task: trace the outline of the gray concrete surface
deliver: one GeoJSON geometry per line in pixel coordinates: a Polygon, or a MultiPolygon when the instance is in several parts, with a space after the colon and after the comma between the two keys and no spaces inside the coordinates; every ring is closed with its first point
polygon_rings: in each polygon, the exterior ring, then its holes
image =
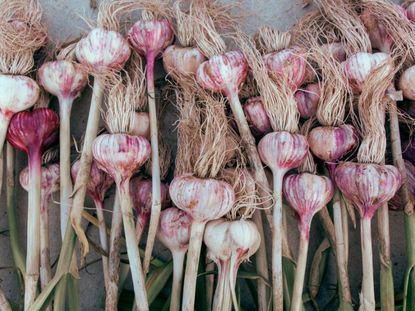
{"type": "MultiPolygon", "coordinates": [[[[88,26],[80,16],[93,20],[96,12],[90,9],[88,0],[40,0],[44,8],[44,20],[48,27],[51,38],[54,42],[62,41],[88,30],[88,26]]],[[[247,16],[244,23],[247,31],[251,31],[264,24],[268,24],[283,30],[289,28],[304,12],[302,0],[266,0],[260,1],[246,0],[245,5],[247,16]]],[[[0,243],[1,247],[0,258],[0,285],[11,300],[16,301],[19,294],[18,286],[12,266],[7,229],[8,227],[4,203],[6,198],[2,192],[0,208],[0,243]]],[[[103,279],[100,262],[96,262],[81,271],[82,310],[101,310],[101,299],[103,292],[103,279]]],[[[403,223],[403,213],[391,212],[391,223],[392,255],[396,291],[400,293],[405,264],[405,257],[403,223]]],[[[354,228],[350,224],[350,277],[353,295],[356,303],[360,286],[361,276],[360,239],[358,228],[354,228]]],[[[72,132],[75,138],[79,140],[86,125],[90,90],[86,90],[83,95],[82,99],[76,102],[73,109],[72,132]]],[[[54,204],[50,210],[51,219],[50,226],[52,241],[52,261],[56,260],[60,246],[59,231],[58,205],[54,204]]],[[[324,277],[322,289],[318,300],[324,305],[334,290],[335,275],[334,258],[331,257],[329,270],[324,277]]],[[[27,202],[26,193],[19,187],[18,192],[18,208],[22,242],[26,241],[25,233],[27,202]]],[[[323,231],[317,219],[313,224],[313,229],[308,262],[310,263],[315,250],[323,238],[323,231]]],[[[373,223],[374,251],[375,281],[378,297],[379,279],[378,275],[379,267],[376,221],[373,223]]],[[[290,243],[295,251],[298,238],[294,215],[289,212],[290,243]]],[[[173,129],[175,116],[173,107],[168,107],[163,123],[165,129],[173,129]]],[[[92,249],[85,261],[90,264],[99,257],[92,249]]],[[[26,165],[25,155],[19,154],[18,172],[26,165]]],[[[113,193],[113,189],[106,206],[108,210],[107,216],[111,217],[111,200],[113,193]]],[[[158,245],[157,249],[160,255],[168,257],[169,253],[158,245]]],[[[90,233],[91,238],[97,240],[97,233],[91,228],[90,233]]],[[[89,208],[93,206],[89,200],[85,205],[89,208]]],[[[58,193],[53,199],[59,201],[58,193]]]]}

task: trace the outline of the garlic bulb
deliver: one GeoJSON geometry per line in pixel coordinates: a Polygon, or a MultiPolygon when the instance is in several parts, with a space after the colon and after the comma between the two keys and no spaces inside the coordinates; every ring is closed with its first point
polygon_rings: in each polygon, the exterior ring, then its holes
{"type": "Polygon", "coordinates": [[[412,67],[407,68],[402,74],[399,80],[398,88],[403,92],[403,96],[408,99],[413,100],[415,100],[415,85],[414,87],[415,79],[415,66],[410,66],[412,67]]]}
{"type": "Polygon", "coordinates": [[[249,98],[243,106],[244,113],[247,121],[254,136],[261,137],[268,133],[272,131],[272,129],[269,118],[266,112],[260,97],[252,97],[254,98],[249,98]]]}
{"type": "Polygon", "coordinates": [[[175,79],[179,79],[182,77],[190,77],[195,76],[199,65],[206,61],[206,57],[196,48],[192,47],[180,47],[175,45],[171,45],[164,51],[163,56],[163,62],[164,68],[168,74],[172,74],[175,79]]]}
{"type": "Polygon", "coordinates": [[[315,116],[316,112],[317,112],[318,104],[320,100],[320,87],[318,83],[311,83],[306,86],[304,90],[298,90],[294,96],[297,104],[297,108],[302,118],[309,118],[315,116]]]}
{"type": "Polygon", "coordinates": [[[309,146],[314,155],[327,162],[334,162],[344,157],[348,153],[355,148],[358,142],[357,133],[353,126],[346,124],[344,124],[337,127],[325,126],[316,127],[310,131],[307,138],[309,146]]]}

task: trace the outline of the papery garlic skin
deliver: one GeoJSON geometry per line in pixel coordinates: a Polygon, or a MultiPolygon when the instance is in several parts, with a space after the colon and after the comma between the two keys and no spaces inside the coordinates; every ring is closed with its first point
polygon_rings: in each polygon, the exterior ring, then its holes
{"type": "Polygon", "coordinates": [[[317,111],[319,100],[320,102],[320,87],[318,83],[311,83],[306,86],[304,90],[298,90],[294,95],[297,104],[297,108],[302,118],[309,118],[315,116],[317,111]]]}
{"type": "Polygon", "coordinates": [[[413,1],[411,4],[410,3],[406,9],[406,13],[409,20],[414,21],[415,21],[415,4],[413,1]]]}
{"type": "Polygon", "coordinates": [[[346,124],[344,124],[337,127],[327,126],[316,127],[310,131],[307,138],[310,149],[314,155],[327,162],[335,162],[343,157],[357,146],[358,141],[357,132],[353,126],[346,124]]]}
{"type": "Polygon", "coordinates": [[[359,212],[361,218],[372,218],[378,208],[383,204],[389,201],[395,194],[401,185],[401,177],[398,169],[390,165],[384,165],[361,163],[345,162],[338,165],[335,171],[335,183],[344,195],[356,208],[359,212]]]}
{"type": "MultiPolygon", "coordinates": [[[[140,177],[134,177],[130,182],[130,192],[132,196],[133,206],[137,212],[144,211],[150,213],[151,209],[152,199],[152,183],[151,179],[143,179],[140,177]]],[[[166,183],[161,183],[160,188],[160,194],[161,199],[160,202],[162,209],[166,207],[170,204],[169,191],[169,187],[166,183]]]]}
{"type": "Polygon", "coordinates": [[[346,53],[345,49],[342,43],[338,42],[331,42],[333,43],[328,43],[321,45],[321,49],[325,52],[331,54],[333,58],[339,62],[341,62],[345,61],[347,56],[346,53]]]}
{"type": "Polygon", "coordinates": [[[163,53],[163,65],[166,72],[176,78],[174,79],[180,79],[180,77],[191,77],[195,76],[198,68],[201,64],[207,60],[205,56],[200,52],[200,50],[194,47],[181,47],[174,45],[170,45],[163,53]]]}
{"type": "Polygon", "coordinates": [[[248,64],[243,54],[238,51],[231,51],[221,55],[216,55],[212,57],[207,61],[201,64],[198,69],[196,75],[196,79],[199,85],[208,90],[215,92],[222,93],[226,96],[232,96],[237,93],[240,86],[246,78],[248,69],[248,64]]]}
{"type": "Polygon", "coordinates": [[[162,211],[160,216],[159,229],[157,233],[157,237],[165,246],[171,250],[180,251],[185,251],[187,250],[190,238],[190,230],[192,219],[188,214],[183,211],[179,209],[174,207],[170,207],[162,211]]]}
{"type": "Polygon", "coordinates": [[[403,96],[408,99],[413,100],[415,100],[415,66],[410,66],[412,67],[407,68],[402,74],[399,80],[398,88],[403,92],[403,96]]]}
{"type": "Polygon", "coordinates": [[[44,63],[39,69],[37,74],[39,83],[51,94],[57,96],[60,100],[67,99],[73,99],[79,96],[81,92],[87,84],[88,80],[87,74],[79,64],[64,60],[58,60],[56,61],[44,63]]]}
{"type": "Polygon", "coordinates": [[[282,131],[280,132],[274,132],[268,134],[261,139],[258,145],[258,151],[262,161],[264,163],[274,172],[281,170],[285,172],[301,165],[306,159],[308,152],[308,144],[305,136],[298,134],[292,134],[288,132],[282,131]]]}
{"type": "Polygon", "coordinates": [[[270,53],[263,56],[264,61],[270,74],[272,75],[279,76],[283,75],[289,85],[291,90],[294,91],[296,90],[304,83],[306,75],[306,62],[305,58],[301,49],[297,47],[293,47],[276,52],[270,53]]]}
{"type": "Polygon", "coordinates": [[[128,39],[133,48],[137,51],[140,55],[145,56],[152,53],[153,57],[158,57],[166,47],[167,47],[172,43],[174,36],[171,24],[167,19],[160,19],[158,20],[140,20],[133,25],[128,34],[128,39]]]}
{"type": "Polygon", "coordinates": [[[232,186],[225,182],[214,179],[201,179],[188,174],[175,177],[171,183],[169,189],[171,199],[176,206],[190,215],[192,218],[201,223],[224,216],[231,208],[235,200],[235,194],[232,186]]]}
{"type": "Polygon", "coordinates": [[[111,70],[118,70],[122,69],[124,65],[129,58],[131,53],[127,40],[124,39],[122,35],[114,31],[110,31],[100,28],[95,28],[84,38],[77,43],[75,51],[77,60],[82,64],[86,66],[92,70],[94,74],[103,74],[111,70]]]}
{"type": "Polygon", "coordinates": [[[363,89],[366,80],[371,73],[382,65],[389,64],[384,66],[384,70],[392,70],[392,66],[390,66],[389,62],[391,61],[390,55],[382,52],[372,54],[364,52],[358,52],[347,59],[343,64],[343,71],[351,86],[354,92],[361,93],[363,89]]]}
{"type": "Polygon", "coordinates": [[[387,31],[383,25],[378,23],[375,18],[368,9],[364,9],[362,13],[360,14],[360,18],[365,26],[367,31],[368,32],[372,47],[373,48],[385,53],[390,53],[391,47],[393,43],[393,39],[387,32],[387,31]]]}
{"type": "MultiPolygon", "coordinates": [[[[54,163],[46,166],[42,166],[41,170],[42,174],[41,181],[41,196],[42,200],[41,209],[42,213],[47,206],[45,201],[48,200],[53,193],[59,191],[60,185],[60,168],[58,163],[54,163]]],[[[29,191],[29,168],[25,167],[19,174],[19,178],[20,184],[24,190],[29,191]]]]}
{"type": "Polygon", "coordinates": [[[6,75],[0,74],[0,110],[2,115],[7,118],[10,118],[12,114],[25,110],[31,107],[35,104],[39,97],[40,91],[39,87],[36,82],[32,79],[25,76],[20,76],[6,75]]]}
{"type": "MultiPolygon", "coordinates": [[[[93,161],[91,166],[89,182],[87,186],[87,192],[94,200],[98,200],[102,201],[104,200],[104,196],[107,190],[111,187],[114,182],[113,178],[106,173],[102,170],[98,168],[97,163],[93,161]]],[[[80,166],[80,160],[78,160],[72,164],[71,170],[71,174],[73,182],[75,182],[80,166]]]]}
{"type": "Polygon", "coordinates": [[[94,141],[92,149],[93,156],[96,161],[98,168],[109,174],[116,182],[118,184],[128,178],[141,166],[149,159],[151,152],[150,145],[146,138],[137,136],[133,136],[125,134],[105,134],[97,137],[94,141]]]}
{"type": "Polygon", "coordinates": [[[23,111],[15,114],[11,120],[7,135],[8,141],[16,148],[29,154],[35,153],[39,156],[45,150],[52,146],[58,140],[59,116],[54,111],[48,108],[39,108],[32,111],[23,111]]]}
{"type": "Polygon", "coordinates": [[[144,137],[149,140],[150,138],[150,118],[148,113],[146,112],[135,112],[133,116],[134,120],[133,121],[133,127],[132,125],[131,135],[144,137]]]}
{"type": "Polygon", "coordinates": [[[261,99],[258,95],[258,97],[249,98],[243,106],[244,113],[247,121],[254,136],[261,137],[268,133],[272,132],[272,129],[269,118],[267,114],[261,99]]]}
{"type": "Polygon", "coordinates": [[[324,176],[320,176],[308,173],[297,174],[288,176],[284,179],[283,188],[284,197],[290,205],[296,212],[299,218],[299,230],[305,237],[309,237],[311,223],[313,216],[329,202],[333,196],[334,192],[334,187],[330,179],[324,176]]]}

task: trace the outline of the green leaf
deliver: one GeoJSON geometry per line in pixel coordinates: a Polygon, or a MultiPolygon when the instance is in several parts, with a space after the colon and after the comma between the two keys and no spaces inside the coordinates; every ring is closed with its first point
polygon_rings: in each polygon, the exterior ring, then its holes
{"type": "Polygon", "coordinates": [[[173,270],[173,263],[174,262],[170,261],[162,266],[150,272],[146,280],[146,288],[147,292],[148,302],[150,305],[155,300],[166,284],[172,274],[173,270]]]}

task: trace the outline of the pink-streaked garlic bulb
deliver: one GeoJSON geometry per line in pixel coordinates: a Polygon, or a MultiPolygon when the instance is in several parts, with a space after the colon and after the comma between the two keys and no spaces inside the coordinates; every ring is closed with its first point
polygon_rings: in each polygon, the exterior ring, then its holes
{"type": "MultiPolygon", "coordinates": [[[[150,217],[151,212],[152,200],[152,179],[144,179],[140,177],[136,177],[130,180],[130,191],[132,198],[133,207],[137,214],[136,230],[137,238],[138,242],[140,242],[141,236],[148,221],[150,217]]],[[[161,207],[162,209],[168,206],[170,202],[169,197],[169,186],[164,183],[160,183],[160,189],[161,207]]]]}
{"type": "Polygon", "coordinates": [[[344,124],[337,127],[331,126],[323,126],[312,129],[307,136],[309,146],[314,155],[327,162],[336,162],[355,148],[358,142],[357,132],[353,126],[346,124],[344,124]]]}
{"type": "Polygon", "coordinates": [[[290,134],[292,133],[281,131],[283,132],[274,132],[268,134],[261,139],[258,145],[258,150],[262,161],[276,174],[280,170],[282,174],[281,177],[289,170],[300,166],[306,158],[308,150],[308,144],[305,136],[298,134],[290,134]]]}
{"type": "Polygon", "coordinates": [[[324,176],[320,176],[308,173],[300,173],[302,174],[289,175],[284,179],[283,188],[284,197],[292,208],[295,210],[299,220],[299,231],[308,239],[312,219],[314,215],[326,205],[331,199],[334,193],[334,187],[330,179],[324,176]]]}
{"type": "Polygon", "coordinates": [[[301,89],[296,92],[294,96],[296,101],[297,107],[301,117],[306,119],[315,116],[320,98],[320,87],[318,83],[311,83],[306,86],[305,89],[301,89]]]}
{"type": "Polygon", "coordinates": [[[64,60],[49,62],[44,63],[38,71],[38,81],[48,92],[58,97],[59,101],[60,127],[60,150],[61,186],[60,190],[61,214],[61,234],[63,238],[68,220],[71,203],[71,197],[73,190],[70,172],[71,168],[70,161],[71,136],[70,127],[70,116],[73,102],[75,98],[79,96],[83,88],[87,85],[88,77],[86,73],[79,64],[64,60]]]}
{"type": "Polygon", "coordinates": [[[188,247],[190,239],[190,231],[192,222],[192,218],[185,212],[175,207],[170,207],[161,212],[159,225],[157,235],[157,237],[161,242],[165,246],[171,251],[173,260],[173,278],[171,294],[170,309],[172,311],[180,311],[180,301],[182,284],[184,260],[188,247]]]}
{"type": "Polygon", "coordinates": [[[385,53],[390,53],[393,42],[393,38],[387,33],[387,31],[383,25],[378,23],[378,22],[368,9],[364,9],[360,15],[360,17],[368,32],[372,47],[373,48],[385,53]]]}
{"type": "MultiPolygon", "coordinates": [[[[59,189],[59,164],[55,163],[56,164],[51,164],[47,166],[42,166],[41,170],[42,174],[41,181],[41,196],[42,200],[41,207],[41,211],[42,213],[46,211],[50,200],[53,193],[57,192],[59,189]]],[[[24,190],[29,191],[29,168],[27,167],[20,172],[19,178],[20,184],[24,190]]]]}
{"type": "Polygon", "coordinates": [[[415,21],[415,2],[411,2],[413,3],[410,3],[406,9],[406,14],[409,20],[414,21],[415,21]]]}
{"type": "Polygon", "coordinates": [[[264,61],[270,74],[277,76],[281,76],[283,75],[291,90],[295,91],[304,83],[306,72],[306,60],[303,52],[300,48],[296,47],[292,47],[280,51],[267,54],[263,56],[264,61]]]}
{"type": "Polygon", "coordinates": [[[161,180],[160,173],[160,169],[158,133],[158,122],[155,98],[154,71],[155,59],[161,55],[164,49],[168,47],[172,43],[174,36],[171,24],[169,20],[164,18],[158,19],[144,19],[135,23],[128,33],[128,39],[131,45],[136,52],[144,57],[146,61],[146,80],[150,121],[151,159],[151,173],[153,186],[152,189],[152,209],[143,265],[143,268],[146,274],[149,269],[151,256],[156,236],[160,213],[160,186],[161,180]]]}
{"type": "Polygon", "coordinates": [[[97,137],[94,142],[93,147],[93,155],[98,167],[99,168],[111,176],[118,185],[129,180],[133,173],[149,159],[150,153],[150,146],[148,141],[142,137],[123,134],[105,134],[97,137]]]}
{"type": "Polygon", "coordinates": [[[201,53],[199,49],[192,47],[182,47],[174,45],[171,45],[164,51],[163,56],[163,64],[164,68],[168,74],[171,74],[179,79],[182,77],[191,77],[195,76],[198,68],[202,63],[206,61],[206,57],[201,53]]]}
{"type": "Polygon", "coordinates": [[[23,111],[15,114],[11,120],[7,134],[7,140],[16,148],[28,154],[29,158],[29,168],[31,164],[31,160],[39,162],[35,164],[40,166],[41,154],[58,140],[57,130],[59,126],[59,117],[53,110],[46,108],[40,108],[32,111],[23,111]]]}
{"type": "MultiPolygon", "coordinates": [[[[102,170],[98,168],[98,166],[94,160],[92,163],[89,182],[87,186],[87,191],[89,196],[94,200],[95,204],[99,202],[99,205],[102,206],[106,192],[111,187],[114,182],[113,178],[102,170]]],[[[71,174],[73,181],[75,181],[79,171],[80,165],[80,161],[78,160],[73,163],[71,170],[71,174]]]]}
{"type": "Polygon", "coordinates": [[[93,73],[97,74],[101,74],[111,70],[120,70],[129,58],[131,53],[127,40],[120,34],[118,32],[106,30],[101,28],[95,28],[84,38],[79,41],[76,46],[76,57],[79,62],[92,70],[93,73]]]}
{"type": "Polygon", "coordinates": [[[135,23],[129,31],[128,36],[129,41],[132,46],[140,55],[145,56],[151,54],[151,57],[157,57],[172,43],[174,36],[171,24],[167,19],[161,19],[157,20],[141,20],[135,23]]]}
{"type": "Polygon", "coordinates": [[[215,292],[212,311],[221,309],[228,310],[232,310],[232,300],[236,309],[237,303],[235,291],[237,272],[241,263],[249,259],[258,249],[261,241],[259,232],[255,224],[249,220],[241,220],[229,221],[222,218],[211,221],[207,224],[204,236],[204,241],[208,250],[208,257],[214,261],[218,268],[218,282],[215,292]]]}
{"type": "Polygon", "coordinates": [[[39,84],[43,86],[49,93],[56,96],[61,100],[67,99],[72,100],[80,95],[80,93],[84,88],[87,85],[88,79],[87,73],[83,70],[79,64],[64,60],[59,60],[51,62],[47,62],[42,65],[37,72],[39,84]]]}
{"type": "Polygon", "coordinates": [[[148,310],[148,302],[138,246],[135,230],[135,226],[133,216],[132,201],[130,191],[130,180],[133,174],[149,159],[151,151],[149,142],[143,137],[124,134],[104,134],[97,137],[94,141],[92,147],[92,153],[98,167],[112,177],[116,183],[122,214],[127,250],[134,287],[135,299],[136,304],[141,303],[142,310],[148,310]]]}
{"type": "Polygon", "coordinates": [[[415,100],[415,66],[410,66],[412,67],[407,68],[402,74],[399,80],[398,87],[400,91],[402,91],[404,97],[411,100],[415,100]]]}
{"type": "Polygon", "coordinates": [[[40,267],[41,245],[39,237],[41,230],[41,180],[42,176],[41,167],[41,159],[43,152],[55,143],[58,139],[59,117],[53,110],[46,108],[41,108],[31,111],[26,111],[20,112],[14,115],[10,122],[7,134],[7,139],[12,146],[28,154],[29,180],[28,202],[27,241],[27,248],[24,305],[27,308],[32,305],[37,294],[37,287],[40,267]]]}
{"type": "Polygon", "coordinates": [[[133,116],[134,119],[133,124],[131,131],[131,135],[136,136],[141,136],[147,138],[145,139],[150,139],[150,118],[148,113],[146,112],[135,112],[133,116]]]}
{"type": "Polygon", "coordinates": [[[272,132],[272,129],[269,118],[265,110],[264,106],[260,97],[253,97],[247,100],[243,107],[246,119],[254,136],[261,137],[268,133],[272,132]]]}
{"type": "Polygon", "coordinates": [[[395,194],[401,184],[401,178],[398,169],[393,166],[389,165],[365,164],[361,163],[346,162],[338,165],[335,172],[335,180],[337,185],[346,198],[355,206],[362,218],[372,218],[378,208],[383,204],[389,201],[395,194]]]}
{"type": "Polygon", "coordinates": [[[10,121],[14,114],[32,107],[38,100],[40,93],[39,87],[35,81],[27,77],[23,76],[4,75],[0,74],[0,150],[2,150],[10,121]]]}
{"type": "MultiPolygon", "coordinates": [[[[41,197],[40,214],[40,234],[39,238],[40,242],[40,279],[41,289],[45,288],[50,281],[52,276],[50,258],[49,235],[49,224],[48,209],[53,193],[59,191],[60,183],[60,169],[59,164],[50,164],[41,168],[41,197]]],[[[27,167],[21,171],[19,176],[21,185],[26,191],[30,191],[29,182],[29,169],[27,167]]]]}
{"type": "Polygon", "coordinates": [[[347,200],[353,204],[360,214],[360,222],[363,275],[362,280],[361,308],[365,310],[371,310],[375,309],[375,301],[373,267],[372,240],[371,231],[371,220],[378,208],[389,201],[395,194],[401,184],[401,177],[398,169],[390,165],[382,165],[367,163],[362,163],[347,162],[339,164],[335,171],[335,180],[336,184],[347,200]]]}
{"type": "Polygon", "coordinates": [[[345,61],[347,56],[346,53],[345,49],[342,43],[338,42],[331,42],[333,43],[328,43],[321,45],[321,49],[327,53],[333,56],[333,58],[339,62],[341,62],[345,61]]]}
{"type": "Polygon", "coordinates": [[[197,272],[203,235],[206,223],[211,220],[217,219],[222,217],[229,212],[233,205],[235,200],[235,194],[231,185],[223,181],[210,178],[206,179],[198,178],[189,174],[175,177],[170,185],[169,191],[172,202],[180,209],[187,213],[192,217],[193,221],[191,229],[191,235],[187,259],[184,285],[182,310],[194,310],[194,305],[196,284],[197,272]]]}
{"type": "Polygon", "coordinates": [[[308,173],[302,173],[288,176],[284,179],[283,190],[285,198],[289,204],[295,211],[298,217],[298,225],[300,233],[300,240],[297,263],[294,281],[294,287],[291,305],[291,310],[301,310],[302,304],[302,297],[307,257],[308,250],[309,236],[312,219],[316,213],[322,209],[331,199],[334,193],[334,186],[329,178],[308,173]]]}
{"type": "Polygon", "coordinates": [[[238,51],[231,51],[221,55],[216,55],[200,65],[197,71],[196,78],[198,83],[204,88],[213,92],[221,93],[228,97],[236,96],[240,86],[246,78],[248,69],[248,64],[243,54],[238,51]]]}
{"type": "MultiPolygon", "coordinates": [[[[380,53],[373,53],[359,52],[349,57],[343,64],[343,71],[350,84],[352,88],[355,93],[361,93],[363,89],[365,82],[368,77],[373,71],[390,62],[390,56],[386,53],[378,52],[380,53]]],[[[392,68],[389,64],[385,66],[384,70],[392,70],[392,68]]]]}
{"type": "MultiPolygon", "coordinates": [[[[404,159],[406,171],[406,180],[409,192],[412,200],[415,200],[415,166],[409,161],[404,159]]],[[[404,210],[405,205],[403,201],[399,192],[397,192],[393,198],[391,200],[389,205],[389,209],[399,211],[404,210]]]]}

